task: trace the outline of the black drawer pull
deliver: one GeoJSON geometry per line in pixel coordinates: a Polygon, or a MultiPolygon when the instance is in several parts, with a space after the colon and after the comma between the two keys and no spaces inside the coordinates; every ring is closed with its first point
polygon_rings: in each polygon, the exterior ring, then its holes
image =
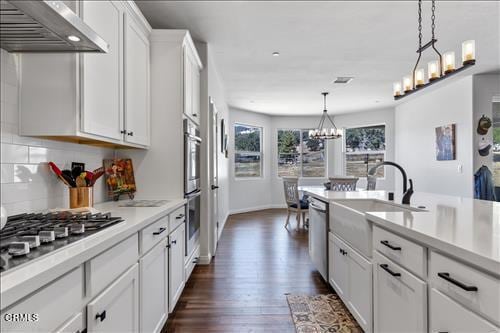
{"type": "Polygon", "coordinates": [[[186,215],[182,214],[179,214],[181,215],[176,216],[176,219],[180,219],[184,217],[186,215]]]}
{"type": "Polygon", "coordinates": [[[176,240],[172,240],[171,244],[175,245],[177,242],[176,240]]]}
{"type": "Polygon", "coordinates": [[[380,267],[390,274],[392,276],[396,277],[400,277],[401,275],[400,273],[394,272],[391,270],[389,268],[387,264],[380,264],[380,267]]]}
{"type": "Polygon", "coordinates": [[[339,251],[342,255],[346,255],[348,253],[346,251],[340,248],[339,247],[339,251]]]}
{"type": "Polygon", "coordinates": [[[451,278],[449,273],[441,272],[437,274],[439,277],[455,285],[466,291],[478,291],[478,288],[475,286],[468,286],[459,281],[455,280],[456,279],[451,278]]]}
{"type": "Polygon", "coordinates": [[[98,319],[100,319],[101,322],[105,320],[106,318],[106,312],[105,310],[103,311],[99,314],[98,312],[95,317],[96,321],[98,319]]]}
{"type": "Polygon", "coordinates": [[[162,228],[164,227],[160,228],[159,229],[159,230],[155,232],[153,232],[153,235],[158,235],[164,232],[165,230],[166,232],[166,228],[162,228]]]}
{"type": "Polygon", "coordinates": [[[388,247],[393,250],[397,251],[401,251],[401,247],[397,246],[394,246],[388,243],[390,242],[386,240],[382,240],[381,242],[380,240],[380,243],[388,247]]]}

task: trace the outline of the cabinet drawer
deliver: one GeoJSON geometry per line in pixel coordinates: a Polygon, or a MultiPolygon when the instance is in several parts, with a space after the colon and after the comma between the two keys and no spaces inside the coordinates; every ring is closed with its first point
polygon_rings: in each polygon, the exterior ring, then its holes
{"type": "Polygon", "coordinates": [[[110,249],[95,257],[86,263],[86,273],[88,281],[87,292],[90,297],[94,296],[101,291],[114,280],[137,261],[138,257],[138,237],[136,233],[134,235],[121,242],[110,249]]]}
{"type": "Polygon", "coordinates": [[[470,311],[440,292],[433,288],[431,288],[430,295],[430,307],[429,311],[430,317],[430,322],[429,331],[433,333],[437,332],[464,333],[473,332],[477,333],[496,332],[500,330],[482,318],[470,311]]]}
{"type": "Polygon", "coordinates": [[[169,233],[169,229],[168,216],[165,216],[141,230],[140,234],[141,246],[141,254],[145,254],[147,252],[156,244],[167,237],[169,233]]]}
{"type": "Polygon", "coordinates": [[[373,245],[375,249],[390,259],[422,278],[426,277],[426,268],[427,264],[426,259],[426,248],[423,247],[415,243],[376,226],[373,227],[373,245]]]}
{"type": "Polygon", "coordinates": [[[185,206],[182,206],[175,210],[171,213],[169,215],[170,232],[174,231],[178,226],[185,222],[185,214],[186,214],[185,210],[185,206]]]}
{"type": "Polygon", "coordinates": [[[374,332],[379,333],[394,332],[407,333],[427,332],[427,287],[426,283],[403,268],[382,255],[378,252],[374,250],[373,261],[374,319],[374,332]]]}
{"type": "Polygon", "coordinates": [[[63,325],[74,314],[81,311],[84,289],[83,284],[83,266],[80,266],[47,286],[46,286],[20,302],[7,309],[2,311],[1,328],[1,332],[52,332],[63,325]],[[16,315],[26,317],[27,321],[18,321],[8,320],[16,315]]]}
{"type": "Polygon", "coordinates": [[[199,260],[200,250],[199,245],[193,252],[193,253],[190,257],[186,259],[185,268],[185,280],[187,281],[199,260]]]}
{"type": "Polygon", "coordinates": [[[429,280],[432,286],[468,308],[485,316],[491,320],[497,325],[500,325],[500,280],[478,270],[437,253],[431,250],[429,274],[429,280]]]}

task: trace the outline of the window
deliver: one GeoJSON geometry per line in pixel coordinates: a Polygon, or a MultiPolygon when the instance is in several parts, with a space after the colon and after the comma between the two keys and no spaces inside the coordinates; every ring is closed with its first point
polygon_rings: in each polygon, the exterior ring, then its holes
{"type": "Polygon", "coordinates": [[[278,138],[277,142],[278,148],[278,176],[317,177],[325,177],[325,152],[323,140],[313,139],[309,139],[309,129],[280,129],[277,134],[278,138]]]}
{"type": "MultiPolygon", "coordinates": [[[[366,177],[369,169],[378,163],[384,161],[385,153],[385,125],[379,125],[375,126],[371,126],[345,129],[345,140],[346,154],[345,163],[347,176],[362,177],[366,177]]],[[[384,168],[379,168],[377,171],[376,176],[380,178],[384,178],[384,168]]]]}
{"type": "Polygon", "coordinates": [[[262,129],[263,128],[239,124],[234,124],[235,142],[235,178],[252,178],[261,177],[262,173],[262,154],[261,149],[262,129]]]}

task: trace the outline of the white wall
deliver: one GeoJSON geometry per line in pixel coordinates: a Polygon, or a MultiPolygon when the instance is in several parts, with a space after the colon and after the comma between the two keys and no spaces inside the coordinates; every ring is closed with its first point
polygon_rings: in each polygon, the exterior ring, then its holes
{"type": "Polygon", "coordinates": [[[271,123],[271,117],[267,115],[230,108],[230,121],[227,125],[227,132],[229,136],[229,164],[230,168],[229,177],[229,195],[230,213],[235,213],[268,208],[272,202],[269,184],[272,180],[271,164],[270,162],[272,153],[271,144],[271,135],[270,131],[271,123]],[[235,179],[234,172],[234,124],[236,123],[262,127],[262,174],[260,178],[239,179],[235,179]]]}
{"type": "MultiPolygon", "coordinates": [[[[308,116],[272,116],[230,108],[231,121],[230,138],[230,212],[235,213],[260,209],[270,208],[285,207],[282,181],[277,175],[277,129],[293,128],[302,129],[315,128],[318,124],[320,117],[308,116]],[[233,129],[234,123],[240,123],[259,126],[263,127],[263,162],[264,176],[260,179],[254,179],[234,180],[234,136],[233,129]]],[[[334,121],[338,127],[353,127],[382,124],[386,124],[386,160],[394,160],[394,109],[382,109],[356,113],[342,114],[334,117],[334,121]]],[[[344,175],[344,158],[342,150],[342,140],[328,140],[327,145],[326,163],[327,167],[327,176],[344,175]]],[[[386,178],[378,181],[377,189],[394,190],[394,169],[386,168],[386,178]]],[[[322,185],[326,180],[326,178],[300,178],[300,185],[322,185]]],[[[363,178],[358,183],[359,188],[366,188],[366,182],[363,178]]]]}
{"type": "MultiPolygon", "coordinates": [[[[473,96],[473,80],[471,75],[466,77],[450,79],[424,91],[417,93],[396,107],[395,118],[396,130],[395,134],[396,152],[396,161],[406,169],[408,176],[414,180],[415,191],[439,193],[460,196],[471,197],[473,193],[473,131],[472,118],[473,96]],[[435,128],[443,125],[456,123],[456,160],[450,161],[437,161],[435,149],[435,128]],[[462,172],[458,171],[461,166],[462,172]]],[[[401,189],[401,182],[396,176],[396,186],[401,189]]]]}
{"type": "MultiPolygon", "coordinates": [[[[113,158],[114,150],[27,137],[22,137],[18,135],[19,116],[18,103],[19,72],[17,56],[0,49],[1,68],[0,74],[1,89],[0,93],[1,133],[1,203],[6,209],[8,215],[43,210],[51,208],[69,208],[68,190],[49,170],[47,162],[52,161],[58,165],[61,169],[70,168],[72,161],[85,163],[87,169],[93,170],[102,165],[103,158],[113,158]]],[[[107,200],[103,176],[94,187],[95,202],[101,202],[107,200]]]]}

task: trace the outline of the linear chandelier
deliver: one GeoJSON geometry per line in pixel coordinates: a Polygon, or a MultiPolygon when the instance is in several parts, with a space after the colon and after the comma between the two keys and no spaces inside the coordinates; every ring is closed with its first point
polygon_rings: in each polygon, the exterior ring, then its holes
{"type": "Polygon", "coordinates": [[[309,132],[309,137],[312,139],[337,139],[342,137],[342,131],[337,128],[333,121],[328,114],[326,103],[326,99],[329,92],[323,92],[324,106],[323,113],[317,129],[311,130],[309,132]],[[333,127],[329,128],[324,127],[327,119],[333,127]]]}
{"type": "Polygon", "coordinates": [[[431,29],[432,36],[430,41],[422,46],[422,0],[418,0],[418,40],[419,46],[417,50],[418,56],[412,74],[404,77],[401,85],[400,81],[393,83],[393,95],[396,101],[428,86],[446,78],[464,70],[475,64],[475,40],[465,40],[462,44],[462,66],[458,68],[455,67],[455,53],[452,51],[445,52],[443,56],[435,47],[437,40],[435,36],[435,0],[432,0],[431,29]],[[438,56],[439,60],[434,60],[428,63],[428,81],[425,83],[425,73],[423,68],[418,68],[423,51],[429,48],[431,46],[438,56]]]}

